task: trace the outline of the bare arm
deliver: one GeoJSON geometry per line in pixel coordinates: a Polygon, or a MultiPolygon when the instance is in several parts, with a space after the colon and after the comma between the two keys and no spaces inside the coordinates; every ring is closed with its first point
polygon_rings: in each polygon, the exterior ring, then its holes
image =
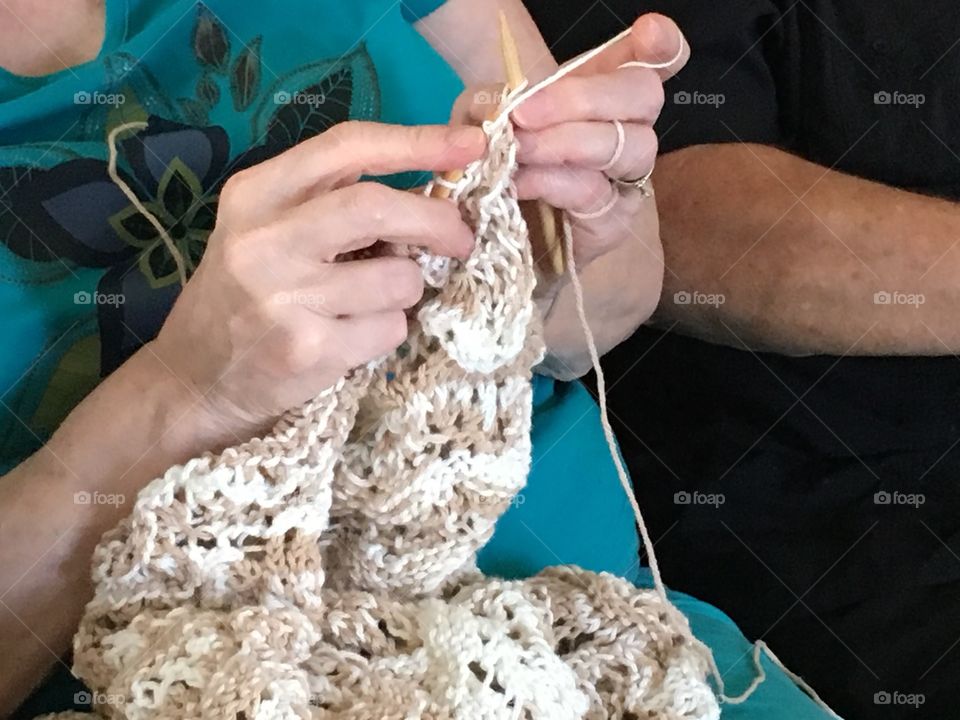
{"type": "MultiPolygon", "coordinates": [[[[650,317],[659,299],[663,269],[655,202],[651,200],[641,210],[607,219],[600,235],[621,236],[624,240],[579,267],[585,294],[585,309],[601,353],[611,350],[650,317]]],[[[505,82],[500,46],[498,12],[501,8],[507,15],[521,55],[521,63],[529,80],[536,81],[552,73],[558,67],[537,28],[519,0],[451,0],[417,25],[421,33],[452,66],[467,86],[486,85],[505,82]],[[470,33],[463,33],[463,27],[471,27],[470,33]]],[[[550,355],[541,370],[562,379],[571,379],[589,371],[590,363],[570,283],[563,277],[548,294],[555,302],[545,302],[545,335],[550,355]]],[[[517,183],[532,188],[532,194],[562,193],[544,173],[519,179],[517,183]]],[[[656,105],[658,89],[649,84],[637,85],[635,77],[624,76],[620,91],[634,94],[648,92],[656,105]]],[[[650,48],[655,58],[674,55],[676,43],[675,27],[662,33],[668,48],[650,48]]],[[[598,192],[594,183],[584,182],[578,189],[582,195],[609,193],[608,188],[598,192]]],[[[612,145],[602,145],[600,165],[613,153],[612,145]]],[[[577,165],[555,154],[551,160],[559,165],[577,165]]],[[[640,143],[630,136],[631,150],[642,155],[640,143]]],[[[652,133],[645,139],[655,154],[655,140],[652,133]]],[[[534,217],[529,225],[536,234],[538,222],[534,217]]],[[[614,136],[611,124],[600,130],[614,136]]],[[[643,176],[643,170],[626,173],[633,176],[643,176]]]]}
{"type": "Polygon", "coordinates": [[[15,707],[66,651],[90,593],[90,556],[101,534],[118,522],[142,485],[172,464],[180,462],[224,440],[199,421],[199,407],[183,386],[148,350],[144,350],[101,385],[71,414],[48,444],[31,458],[0,479],[0,578],[3,593],[0,597],[0,717],[15,707]]]}
{"type": "Polygon", "coordinates": [[[799,354],[848,352],[863,354],[945,355],[960,350],[960,326],[955,320],[960,291],[960,210],[955,203],[899,190],[836,172],[767,145],[695,145],[660,158],[656,177],[667,271],[657,321],[678,322],[683,331],[716,343],[799,354]],[[723,297],[723,304],[708,304],[711,295],[723,297]]]}

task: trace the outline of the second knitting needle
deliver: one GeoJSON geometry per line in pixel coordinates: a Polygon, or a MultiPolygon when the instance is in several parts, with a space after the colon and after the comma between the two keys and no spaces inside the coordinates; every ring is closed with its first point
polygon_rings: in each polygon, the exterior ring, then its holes
{"type": "MultiPolygon", "coordinates": [[[[501,10],[499,14],[500,34],[500,44],[507,81],[506,92],[508,93],[520,86],[525,80],[519,57],[519,53],[505,13],[501,10]]],[[[543,201],[539,201],[537,205],[539,213],[544,246],[549,254],[553,271],[558,275],[564,274],[564,266],[563,247],[557,233],[555,209],[543,201]]],[[[463,170],[452,170],[442,176],[446,182],[455,183],[463,177],[463,170]]],[[[433,187],[432,196],[442,198],[449,197],[450,191],[448,187],[438,184],[433,187]]],[[[491,116],[495,116],[498,109],[493,109],[491,116]]]]}

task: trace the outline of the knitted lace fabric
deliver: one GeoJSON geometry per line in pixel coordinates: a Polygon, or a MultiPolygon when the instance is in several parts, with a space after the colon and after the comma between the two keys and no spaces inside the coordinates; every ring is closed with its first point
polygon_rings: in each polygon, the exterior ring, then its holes
{"type": "Polygon", "coordinates": [[[287,414],[267,436],[172,468],[141,491],[129,518],[104,536],[93,557],[94,592],[75,640],[75,671],[92,688],[96,714],[111,718],[178,720],[183,718],[397,720],[717,719],[720,711],[708,684],[708,657],[680,613],[653,590],[640,590],[620,578],[569,567],[553,568],[522,582],[483,577],[475,568],[475,553],[492,535],[494,524],[526,482],[531,456],[532,369],[544,355],[539,321],[532,298],[535,280],[528,235],[512,185],[516,149],[509,121],[488,122],[489,153],[469,168],[452,193],[476,232],[476,249],[466,263],[421,257],[430,290],[411,316],[409,340],[398,351],[349,374],[305,406],[287,414]]]}

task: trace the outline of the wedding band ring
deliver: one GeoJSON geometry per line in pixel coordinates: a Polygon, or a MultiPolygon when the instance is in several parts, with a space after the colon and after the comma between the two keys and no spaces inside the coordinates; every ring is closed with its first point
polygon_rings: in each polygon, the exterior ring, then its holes
{"type": "Polygon", "coordinates": [[[653,168],[648,173],[641,177],[636,179],[618,178],[611,178],[612,182],[616,185],[618,189],[634,191],[640,191],[644,197],[649,197],[651,194],[647,185],[653,173],[653,168]]]}

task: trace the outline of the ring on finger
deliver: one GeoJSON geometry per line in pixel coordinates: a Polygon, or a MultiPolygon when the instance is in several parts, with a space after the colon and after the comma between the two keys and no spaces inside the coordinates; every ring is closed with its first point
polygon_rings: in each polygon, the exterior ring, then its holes
{"type": "Polygon", "coordinates": [[[614,120],[612,123],[617,133],[617,143],[614,151],[611,157],[605,164],[597,169],[601,171],[606,171],[611,169],[620,159],[624,151],[626,140],[624,126],[619,120],[614,120]]]}
{"type": "Polygon", "coordinates": [[[650,190],[647,186],[654,170],[652,167],[646,174],[638,178],[612,178],[611,180],[619,191],[629,191],[631,192],[640,191],[645,198],[652,196],[650,190]]]}

